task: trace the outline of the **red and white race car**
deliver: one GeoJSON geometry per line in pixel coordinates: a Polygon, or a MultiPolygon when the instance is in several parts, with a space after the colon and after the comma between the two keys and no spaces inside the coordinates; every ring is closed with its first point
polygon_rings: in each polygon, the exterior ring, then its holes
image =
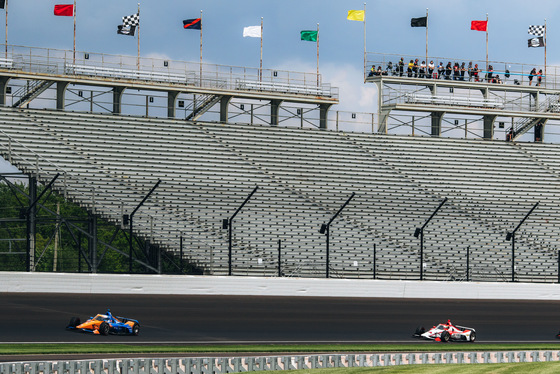
{"type": "Polygon", "coordinates": [[[437,325],[426,331],[425,327],[418,327],[413,335],[413,337],[422,339],[433,340],[440,342],[456,341],[473,342],[476,340],[476,331],[472,328],[461,326],[453,325],[449,319],[446,323],[442,323],[437,325]]]}

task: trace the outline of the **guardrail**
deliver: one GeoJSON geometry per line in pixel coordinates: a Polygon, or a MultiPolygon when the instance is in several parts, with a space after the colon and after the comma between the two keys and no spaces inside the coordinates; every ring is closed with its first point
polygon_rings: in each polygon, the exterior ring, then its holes
{"type": "Polygon", "coordinates": [[[239,80],[248,81],[255,81],[263,84],[263,88],[269,85],[284,85],[288,87],[295,87],[290,92],[305,95],[317,95],[317,91],[330,93],[329,97],[338,97],[338,91],[327,84],[322,83],[322,76],[315,73],[293,72],[274,69],[264,69],[201,63],[189,62],[158,58],[140,58],[129,56],[85,52],[77,51],[74,58],[73,51],[9,45],[5,58],[0,58],[0,68],[17,70],[34,73],[89,75],[93,76],[179,83],[208,88],[222,88],[235,90],[239,80]]]}
{"type": "MultiPolygon", "coordinates": [[[[487,70],[487,62],[483,60],[453,57],[430,56],[420,55],[403,55],[376,53],[368,52],[366,66],[364,66],[364,77],[367,77],[372,66],[374,67],[376,72],[381,66],[381,71],[386,73],[386,75],[400,75],[399,68],[399,62],[402,57],[403,61],[403,77],[407,77],[407,69],[409,62],[417,60],[417,66],[416,73],[413,71],[412,75],[420,75],[420,66],[423,60],[427,66],[432,60],[435,66],[434,73],[437,73],[437,68],[441,61],[444,67],[450,62],[452,66],[457,62],[461,68],[463,61],[465,64],[462,77],[460,70],[458,76],[454,76],[453,71],[451,72],[450,79],[455,79],[469,81],[487,81],[485,75],[490,72],[487,70]],[[469,76],[469,63],[473,66],[478,65],[478,80],[474,76],[469,76]]],[[[494,77],[498,75],[503,84],[520,85],[536,85],[538,78],[530,73],[534,67],[537,72],[542,69],[542,81],[541,86],[550,89],[556,89],[560,88],[560,67],[556,66],[540,66],[537,64],[523,63],[489,60],[488,65],[493,67],[491,72],[494,77]]]]}
{"type": "Polygon", "coordinates": [[[475,98],[460,96],[447,96],[427,95],[412,93],[405,93],[405,102],[408,103],[431,104],[436,105],[445,105],[458,106],[477,107],[503,109],[505,105],[503,101],[483,98],[475,98]]]}
{"type": "Polygon", "coordinates": [[[9,363],[0,364],[0,374],[97,374],[101,373],[114,374],[218,374],[258,371],[303,370],[328,368],[374,367],[399,365],[430,364],[471,364],[516,363],[560,361],[560,352],[554,351],[494,351],[492,352],[396,353],[362,354],[332,354],[285,356],[239,357],[210,357],[142,359],[118,359],[59,361],[55,362],[49,361],[9,363]]]}

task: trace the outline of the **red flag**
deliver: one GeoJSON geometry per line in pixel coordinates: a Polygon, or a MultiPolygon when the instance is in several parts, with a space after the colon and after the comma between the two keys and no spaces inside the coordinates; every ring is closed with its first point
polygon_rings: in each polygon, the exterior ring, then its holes
{"type": "Polygon", "coordinates": [[[489,21],[484,21],[474,20],[476,21],[471,21],[471,30],[482,31],[487,31],[487,22],[489,21]]]}
{"type": "Polygon", "coordinates": [[[54,15],[57,16],[73,16],[74,14],[74,8],[73,4],[60,4],[54,6],[54,15]]]}

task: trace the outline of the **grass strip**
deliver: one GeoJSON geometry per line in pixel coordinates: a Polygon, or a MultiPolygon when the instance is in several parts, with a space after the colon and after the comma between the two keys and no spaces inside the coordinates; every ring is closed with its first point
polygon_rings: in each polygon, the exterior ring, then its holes
{"type": "Polygon", "coordinates": [[[535,350],[560,350],[560,345],[552,343],[532,344],[519,343],[515,344],[436,344],[312,344],[254,344],[232,345],[152,345],[99,343],[93,344],[77,343],[49,344],[34,343],[30,344],[0,344],[0,355],[39,354],[107,353],[171,353],[175,354],[186,353],[241,353],[245,352],[266,353],[276,353],[353,352],[432,352],[443,351],[447,352],[462,351],[501,351],[522,350],[526,351],[535,350]]]}

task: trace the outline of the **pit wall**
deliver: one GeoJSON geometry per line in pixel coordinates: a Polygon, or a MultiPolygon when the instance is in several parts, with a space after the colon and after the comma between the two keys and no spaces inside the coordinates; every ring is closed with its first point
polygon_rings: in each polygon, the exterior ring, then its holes
{"type": "Polygon", "coordinates": [[[404,298],[482,299],[503,300],[560,300],[560,284],[549,284],[495,282],[443,282],[421,281],[328,279],[306,278],[283,278],[203,276],[145,275],[111,274],[41,273],[11,272],[0,272],[0,293],[28,293],[32,292],[51,293],[106,294],[214,295],[289,296],[320,297],[404,298]]]}

